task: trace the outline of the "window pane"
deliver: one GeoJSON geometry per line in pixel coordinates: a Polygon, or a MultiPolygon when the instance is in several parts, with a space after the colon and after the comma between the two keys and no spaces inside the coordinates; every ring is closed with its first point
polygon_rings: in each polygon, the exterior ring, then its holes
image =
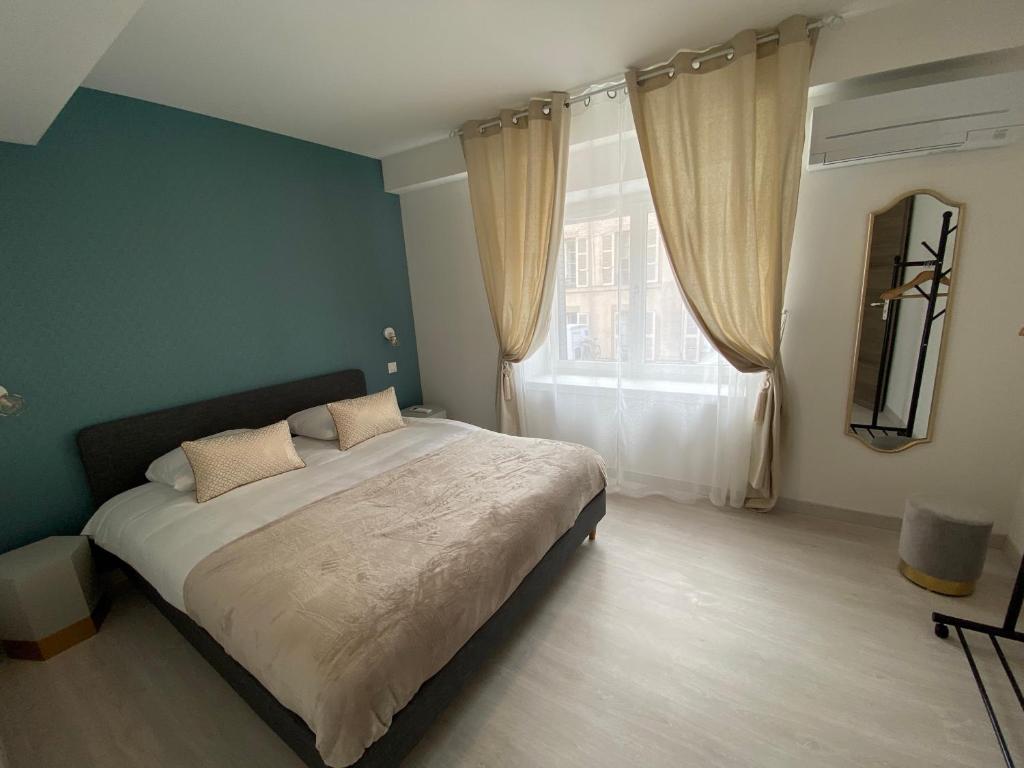
{"type": "Polygon", "coordinates": [[[558,343],[559,366],[591,375],[624,375],[633,378],[670,378],[691,373],[677,368],[721,361],[688,314],[671,268],[643,171],[643,165],[635,135],[623,133],[615,111],[608,111],[609,123],[593,122],[596,132],[573,144],[569,164],[565,206],[563,243],[550,337],[558,343]]]}
{"type": "Polygon", "coordinates": [[[604,214],[595,216],[580,216],[574,219],[568,217],[564,225],[565,260],[561,272],[567,277],[558,288],[560,292],[555,301],[556,312],[561,307],[561,321],[554,327],[560,335],[564,333],[564,341],[560,345],[559,359],[569,362],[611,362],[616,360],[617,347],[614,315],[629,296],[621,290],[623,285],[628,285],[629,263],[623,261],[623,243],[628,243],[629,217],[604,214]]]}

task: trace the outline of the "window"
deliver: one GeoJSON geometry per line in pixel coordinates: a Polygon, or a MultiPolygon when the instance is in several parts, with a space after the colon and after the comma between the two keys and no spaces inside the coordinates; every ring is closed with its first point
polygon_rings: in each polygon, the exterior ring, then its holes
{"type": "Polygon", "coordinates": [[[566,311],[566,336],[570,360],[595,360],[594,343],[590,337],[589,320],[589,314],[574,309],[566,311]]]}
{"type": "Polygon", "coordinates": [[[616,269],[615,254],[615,233],[608,233],[600,236],[599,243],[599,249],[597,255],[597,267],[598,273],[597,280],[598,284],[606,286],[615,285],[615,273],[616,269]]]}
{"type": "Polygon", "coordinates": [[[645,361],[655,361],[657,354],[657,316],[655,311],[646,311],[645,316],[644,351],[644,357],[645,361]]]}
{"type": "Polygon", "coordinates": [[[564,258],[566,287],[587,287],[589,283],[589,240],[584,237],[569,237],[564,240],[565,257],[564,258]]]}
{"type": "Polygon", "coordinates": [[[695,363],[700,361],[702,335],[699,327],[688,311],[684,308],[683,312],[682,325],[683,329],[682,336],[682,359],[686,362],[693,362],[695,363]]]}
{"type": "Polygon", "coordinates": [[[562,257],[551,326],[552,340],[557,342],[557,359],[570,368],[597,375],[612,362],[624,363],[629,377],[658,377],[679,375],[677,367],[711,362],[718,357],[687,313],[679,289],[668,270],[665,247],[649,197],[631,195],[623,198],[616,212],[604,212],[590,199],[567,209],[569,218],[564,223],[562,257]]]}
{"type": "Polygon", "coordinates": [[[577,242],[575,238],[570,239],[566,239],[563,244],[564,254],[565,281],[566,287],[576,287],[577,283],[577,269],[578,265],[577,242]]]}
{"type": "Polygon", "coordinates": [[[661,245],[661,241],[660,234],[653,220],[653,213],[649,217],[646,241],[645,266],[645,281],[648,283],[656,283],[659,279],[659,268],[661,245]]]}
{"type": "Polygon", "coordinates": [[[630,281],[630,234],[629,229],[619,232],[619,284],[622,286],[628,286],[630,281]]]}
{"type": "Polygon", "coordinates": [[[613,321],[612,325],[613,341],[613,359],[620,361],[628,361],[629,313],[625,306],[621,312],[617,310],[613,312],[613,321]]]}
{"type": "Polygon", "coordinates": [[[577,287],[585,287],[589,285],[589,240],[586,238],[576,238],[576,249],[578,258],[577,262],[576,283],[577,287]]]}

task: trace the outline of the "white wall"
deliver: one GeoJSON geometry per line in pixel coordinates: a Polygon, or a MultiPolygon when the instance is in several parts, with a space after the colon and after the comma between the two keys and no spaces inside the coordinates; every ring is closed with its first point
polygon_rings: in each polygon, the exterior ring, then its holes
{"type": "Polygon", "coordinates": [[[1006,530],[1016,498],[1024,447],[1024,400],[1019,395],[1024,375],[1024,345],[1018,335],[1024,291],[1024,264],[1019,243],[1024,242],[1024,218],[1020,214],[1020,202],[1024,197],[1024,146],[934,156],[804,173],[786,302],[790,312],[783,349],[787,386],[783,497],[897,517],[908,492],[968,493],[997,514],[999,530],[1006,530]],[[896,454],[878,454],[843,432],[866,237],[867,212],[883,207],[901,193],[916,188],[931,188],[966,204],[960,237],[960,258],[953,307],[945,330],[949,334],[934,416],[934,442],[896,454]]]}
{"type": "Polygon", "coordinates": [[[477,251],[467,181],[463,179],[421,189],[401,195],[402,217],[417,339],[421,382],[425,402],[445,406],[449,417],[494,429],[497,423],[495,406],[498,347],[486,299],[477,251]]]}

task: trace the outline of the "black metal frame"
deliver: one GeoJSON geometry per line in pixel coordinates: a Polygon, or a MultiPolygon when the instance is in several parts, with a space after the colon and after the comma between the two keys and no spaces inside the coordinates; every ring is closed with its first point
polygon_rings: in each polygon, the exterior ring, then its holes
{"type": "Polygon", "coordinates": [[[942,215],[943,220],[937,249],[933,249],[925,240],[920,243],[935,259],[929,260],[906,260],[906,248],[902,257],[894,260],[893,287],[905,278],[905,268],[915,266],[934,267],[930,289],[927,293],[919,287],[914,287],[928,302],[920,343],[910,404],[906,425],[900,427],[880,425],[878,421],[883,404],[883,389],[887,384],[891,367],[891,357],[894,345],[895,325],[899,304],[889,315],[883,336],[883,356],[879,371],[879,377],[874,400],[871,423],[850,423],[850,429],[856,434],[859,428],[865,430],[873,439],[875,430],[885,435],[892,433],[899,437],[912,437],[915,424],[933,322],[945,314],[945,308],[936,314],[935,310],[942,278],[948,275],[952,268],[944,269],[949,235],[957,230],[958,225],[951,225],[953,211],[947,210],[942,215]]]}
{"type": "Polygon", "coordinates": [[[950,616],[937,612],[932,613],[935,635],[944,639],[950,635],[949,626],[954,628],[973,676],[1005,762],[1008,768],[1014,768],[1015,764],[982,677],[976,664],[964,631],[972,631],[989,637],[1019,704],[1024,711],[1024,695],[997,638],[1024,643],[1024,633],[1016,630],[1024,600],[1024,557],[1023,555],[1002,626],[996,626],[950,616]]]}

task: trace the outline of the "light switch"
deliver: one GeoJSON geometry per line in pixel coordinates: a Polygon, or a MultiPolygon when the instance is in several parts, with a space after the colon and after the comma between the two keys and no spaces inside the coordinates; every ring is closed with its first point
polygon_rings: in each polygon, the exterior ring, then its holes
{"type": "Polygon", "coordinates": [[[393,374],[397,373],[398,369],[397,362],[387,362],[387,369],[389,374],[393,374]]]}

